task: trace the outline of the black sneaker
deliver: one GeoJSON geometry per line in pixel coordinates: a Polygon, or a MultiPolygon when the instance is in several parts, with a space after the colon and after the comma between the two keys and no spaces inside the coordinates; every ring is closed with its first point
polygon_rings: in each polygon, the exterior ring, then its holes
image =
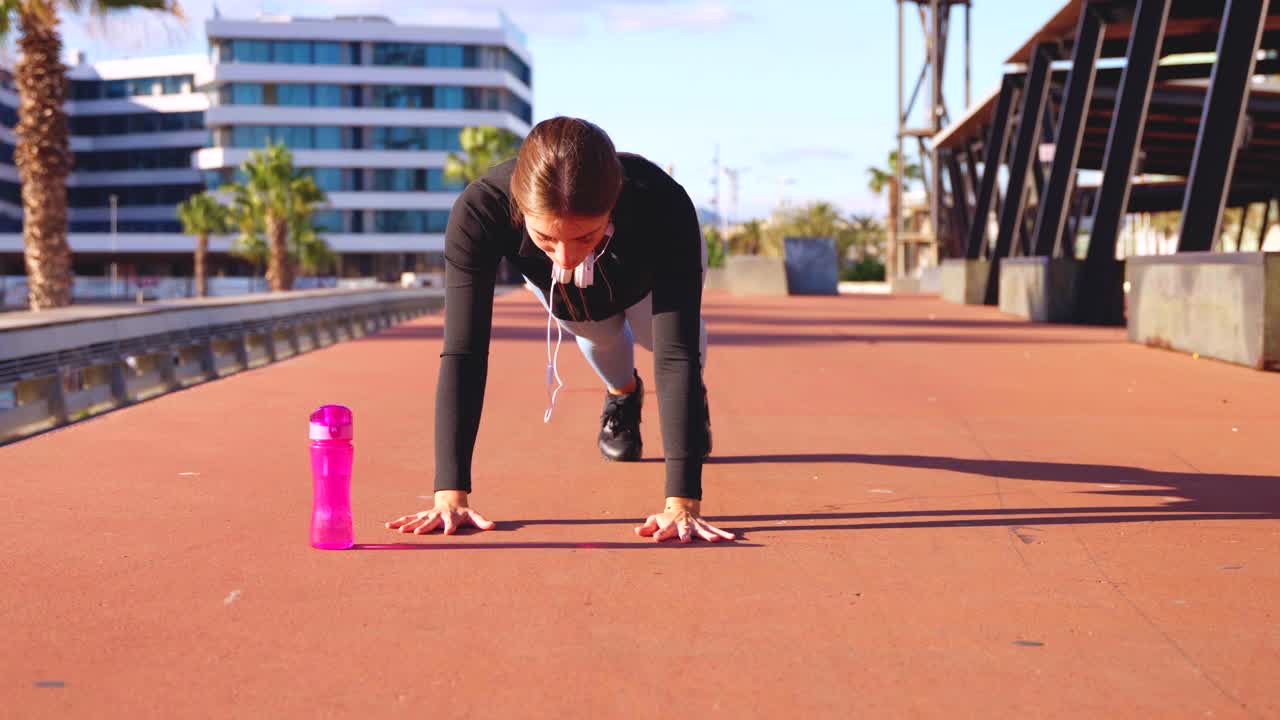
{"type": "Polygon", "coordinates": [[[616,461],[632,461],[640,459],[642,454],[642,443],[640,431],[644,387],[637,371],[635,391],[625,395],[617,395],[607,392],[601,419],[602,426],[598,438],[598,445],[605,459],[616,461]]]}

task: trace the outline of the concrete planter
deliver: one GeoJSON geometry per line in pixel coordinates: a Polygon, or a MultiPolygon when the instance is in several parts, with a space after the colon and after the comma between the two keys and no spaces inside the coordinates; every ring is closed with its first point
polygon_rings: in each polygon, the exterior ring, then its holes
{"type": "Polygon", "coordinates": [[[1195,252],[1164,256],[1134,257],[1128,260],[1127,277],[1130,287],[1128,301],[1128,336],[1134,342],[1192,353],[1260,369],[1280,369],[1280,252],[1227,253],[1195,252]]]}
{"type": "Polygon", "coordinates": [[[784,242],[784,255],[788,290],[789,294],[830,295],[838,294],[838,264],[836,246],[833,238],[825,237],[785,237],[784,242]]]}
{"type": "Polygon", "coordinates": [[[741,255],[731,255],[726,258],[725,274],[726,284],[730,293],[736,295],[757,295],[784,296],[788,294],[787,275],[784,259],[780,257],[741,255]]]}
{"type": "Polygon", "coordinates": [[[999,274],[999,307],[1002,312],[1025,318],[1034,322],[1050,322],[1054,323],[1071,322],[1075,316],[1076,284],[1081,263],[1072,258],[1026,257],[1005,258],[1001,264],[999,274]]]}
{"type": "Polygon", "coordinates": [[[984,304],[984,300],[989,269],[989,261],[981,259],[944,259],[941,268],[941,291],[943,299],[956,304],[979,305],[984,304]]]}
{"type": "Polygon", "coordinates": [[[704,290],[720,291],[728,289],[727,269],[723,267],[713,267],[707,269],[704,281],[704,290]]]}

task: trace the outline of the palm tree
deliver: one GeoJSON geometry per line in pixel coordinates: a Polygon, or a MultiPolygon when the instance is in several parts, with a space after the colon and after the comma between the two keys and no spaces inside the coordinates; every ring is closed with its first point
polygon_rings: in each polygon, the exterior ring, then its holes
{"type": "Polygon", "coordinates": [[[314,275],[323,272],[336,264],[337,257],[327,242],[320,237],[318,228],[313,224],[312,217],[308,214],[296,217],[290,223],[289,251],[292,258],[305,274],[314,275]]]}
{"type": "Polygon", "coordinates": [[[920,167],[913,163],[908,162],[903,168],[904,187],[898,189],[896,175],[899,160],[897,151],[890,151],[888,158],[888,170],[871,167],[867,169],[869,177],[869,189],[878,196],[884,190],[888,189],[888,216],[885,224],[888,238],[886,258],[887,275],[892,278],[895,268],[898,239],[898,226],[900,217],[901,193],[909,187],[911,181],[921,179],[922,175],[920,167]]]}
{"type": "Polygon", "coordinates": [[[752,219],[741,224],[738,232],[729,238],[730,249],[736,254],[756,255],[760,253],[764,244],[765,232],[763,223],[757,219],[752,219]]]}
{"type": "Polygon", "coordinates": [[[69,305],[72,300],[71,250],[67,241],[66,178],[72,164],[67,117],[64,108],[69,82],[61,60],[60,11],[67,10],[76,13],[87,10],[100,15],[140,7],[182,16],[175,0],[0,0],[0,39],[7,39],[16,26],[20,55],[13,73],[20,100],[14,159],[19,175],[23,208],[24,255],[29,285],[29,301],[32,311],[69,305]]]}
{"type": "Polygon", "coordinates": [[[207,293],[207,283],[206,260],[209,235],[229,232],[231,227],[229,210],[210,193],[204,192],[192,196],[177,207],[177,214],[185,233],[197,236],[194,262],[195,292],[197,297],[205,297],[207,293]]]}
{"type": "Polygon", "coordinates": [[[460,134],[460,143],[465,156],[461,157],[453,153],[449,153],[444,169],[445,178],[456,183],[466,184],[478,179],[492,166],[514,157],[518,151],[521,140],[517,135],[508,130],[489,126],[465,127],[460,134]]]}
{"type": "Polygon", "coordinates": [[[281,144],[269,144],[264,150],[251,152],[249,158],[239,168],[244,181],[223,187],[232,195],[231,217],[240,232],[237,242],[237,254],[246,257],[259,257],[259,253],[264,254],[267,265],[267,278],[272,290],[278,292],[293,289],[297,252],[290,253],[291,235],[295,246],[305,232],[291,233],[291,225],[303,231],[316,207],[326,201],[326,197],[316,184],[311,174],[294,167],[291,152],[281,144]]]}

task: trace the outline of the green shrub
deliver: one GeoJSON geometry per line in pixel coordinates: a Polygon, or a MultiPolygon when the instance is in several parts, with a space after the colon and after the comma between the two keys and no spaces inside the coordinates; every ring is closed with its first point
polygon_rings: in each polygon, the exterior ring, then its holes
{"type": "Polygon", "coordinates": [[[879,259],[872,257],[865,257],[858,263],[845,267],[841,274],[841,281],[885,281],[885,266],[879,259]]]}

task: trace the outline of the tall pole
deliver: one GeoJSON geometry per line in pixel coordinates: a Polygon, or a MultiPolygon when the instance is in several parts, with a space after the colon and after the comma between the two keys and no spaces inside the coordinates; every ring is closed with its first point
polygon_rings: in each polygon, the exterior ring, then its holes
{"type": "Polygon", "coordinates": [[[893,240],[887,254],[889,263],[886,272],[886,279],[890,281],[898,275],[901,239],[904,229],[900,207],[903,178],[904,155],[903,138],[903,131],[906,121],[903,104],[904,92],[904,52],[903,45],[904,35],[903,0],[897,0],[897,32],[898,36],[897,81],[897,115],[896,119],[897,133],[896,163],[893,169],[895,177],[895,184],[891,191],[898,193],[899,203],[890,203],[891,209],[896,211],[896,216],[887,218],[894,226],[893,240]]]}
{"type": "MultiPolygon", "coordinates": [[[[941,128],[941,118],[943,110],[942,92],[944,53],[942,37],[942,18],[943,6],[939,0],[930,0],[930,36],[929,51],[931,82],[931,97],[929,107],[929,120],[928,127],[931,133],[931,138],[937,135],[941,128]]],[[[930,142],[929,163],[931,173],[929,177],[931,230],[933,235],[933,247],[935,258],[939,255],[943,220],[941,216],[941,169],[938,161],[939,155],[936,147],[930,142]]]]}
{"type": "Polygon", "coordinates": [[[971,108],[971,38],[970,25],[971,3],[966,1],[964,8],[964,43],[965,47],[964,51],[965,57],[964,73],[965,95],[965,109],[971,108]]]}

